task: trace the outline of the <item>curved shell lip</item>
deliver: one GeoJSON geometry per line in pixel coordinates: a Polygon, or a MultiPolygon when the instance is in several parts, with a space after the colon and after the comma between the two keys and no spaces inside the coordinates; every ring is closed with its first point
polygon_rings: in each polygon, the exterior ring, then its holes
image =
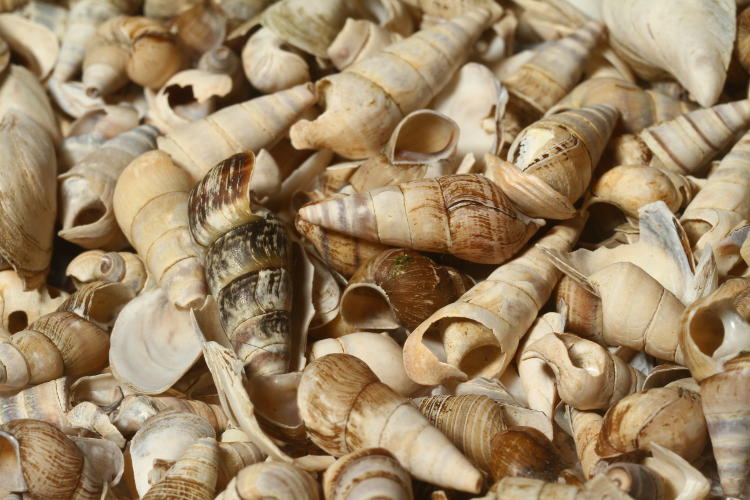
{"type": "Polygon", "coordinates": [[[20,492],[27,491],[27,485],[23,473],[19,444],[16,438],[10,433],[0,430],[0,443],[6,443],[0,446],[0,487],[10,492],[20,492]]]}
{"type": "Polygon", "coordinates": [[[460,131],[458,124],[451,118],[442,113],[427,109],[421,109],[408,114],[399,123],[393,131],[390,138],[382,151],[393,165],[428,163],[447,159],[454,154],[458,143],[460,131]],[[402,140],[408,141],[409,137],[410,127],[416,127],[422,136],[426,128],[430,130],[430,135],[440,135],[440,140],[438,144],[431,144],[429,148],[423,144],[425,151],[411,150],[399,147],[402,140]],[[433,121],[432,125],[424,122],[433,121]],[[401,137],[402,132],[407,136],[401,137]]]}

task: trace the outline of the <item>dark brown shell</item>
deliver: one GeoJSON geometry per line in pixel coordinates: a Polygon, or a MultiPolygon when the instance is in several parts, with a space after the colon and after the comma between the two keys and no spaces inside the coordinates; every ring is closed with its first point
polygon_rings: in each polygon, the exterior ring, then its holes
{"type": "Polygon", "coordinates": [[[540,431],[532,427],[514,426],[494,435],[491,442],[492,455],[490,473],[494,481],[509,476],[534,478],[552,482],[556,481],[565,466],[563,461],[553,443],[540,431]]]}
{"type": "Polygon", "coordinates": [[[564,303],[567,310],[565,327],[567,332],[573,333],[589,340],[599,341],[602,337],[602,320],[601,299],[588,291],[565,274],[559,282],[556,292],[556,301],[558,305],[558,311],[562,312],[561,303],[564,303]]]}
{"type": "Polygon", "coordinates": [[[205,264],[206,276],[210,291],[217,301],[223,326],[235,350],[251,375],[285,373],[289,365],[292,287],[290,271],[292,250],[290,241],[285,225],[270,212],[254,204],[250,188],[255,158],[251,152],[235,155],[219,163],[192,189],[189,200],[189,223],[192,236],[197,243],[207,248],[205,264]]]}

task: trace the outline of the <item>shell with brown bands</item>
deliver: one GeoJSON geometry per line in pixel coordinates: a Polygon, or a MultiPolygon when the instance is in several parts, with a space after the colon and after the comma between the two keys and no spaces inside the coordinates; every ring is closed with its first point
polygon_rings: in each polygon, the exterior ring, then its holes
{"type": "Polygon", "coordinates": [[[228,423],[227,417],[219,405],[206,403],[198,400],[183,399],[170,396],[164,396],[128,395],[122,400],[117,408],[110,416],[113,424],[125,435],[133,435],[151,416],[168,411],[177,411],[191,413],[205,418],[211,425],[217,433],[224,431],[228,423]]]}
{"type": "Polygon", "coordinates": [[[290,271],[291,265],[291,243],[284,224],[270,212],[253,204],[250,184],[255,158],[251,152],[236,154],[216,165],[192,190],[189,201],[189,225],[194,240],[206,248],[205,266],[208,285],[218,304],[222,323],[233,347],[251,376],[286,372],[289,365],[290,331],[290,317],[292,290],[290,271]]]}
{"type": "Polygon", "coordinates": [[[213,500],[218,473],[218,465],[219,455],[217,443],[214,438],[204,437],[195,441],[166,473],[165,477],[149,489],[147,493],[142,498],[146,500],[169,500],[179,498],[188,500],[213,500]]]}
{"type": "Polygon", "coordinates": [[[380,448],[371,448],[350,453],[342,457],[326,470],[323,479],[324,496],[328,500],[354,500],[364,498],[380,498],[392,500],[413,500],[411,476],[387,450],[380,448]]]}
{"type": "Polygon", "coordinates": [[[69,409],[69,381],[67,377],[57,379],[24,389],[11,396],[0,396],[0,424],[20,419],[31,419],[42,420],[52,424],[59,428],[65,428],[68,421],[66,414],[69,409]]]}
{"type": "Polygon", "coordinates": [[[565,466],[565,465],[558,451],[552,442],[540,431],[532,427],[518,426],[513,426],[494,435],[491,439],[491,445],[492,457],[490,471],[491,476],[495,481],[508,476],[519,477],[528,477],[555,482],[565,466]]]}

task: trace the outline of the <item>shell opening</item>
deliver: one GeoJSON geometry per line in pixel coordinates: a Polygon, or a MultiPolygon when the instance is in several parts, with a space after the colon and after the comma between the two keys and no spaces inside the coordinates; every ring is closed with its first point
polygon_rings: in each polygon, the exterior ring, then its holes
{"type": "Polygon", "coordinates": [[[492,330],[472,320],[464,319],[446,318],[436,323],[434,327],[429,330],[423,338],[423,343],[442,361],[461,370],[469,378],[480,376],[491,377],[497,375],[502,367],[505,355],[492,330]]]}
{"type": "Polygon", "coordinates": [[[444,154],[455,145],[457,138],[456,126],[453,122],[430,113],[415,113],[409,117],[407,121],[401,128],[394,146],[393,155],[393,162],[419,163],[428,160],[433,156],[444,154]]]}
{"type": "Polygon", "coordinates": [[[75,227],[88,225],[96,222],[105,216],[106,208],[100,199],[96,199],[91,201],[87,206],[79,211],[74,218],[72,226],[75,227]]]}
{"type": "Polygon", "coordinates": [[[589,217],[581,235],[581,240],[591,244],[601,243],[611,237],[616,233],[618,227],[628,222],[627,218],[620,208],[610,203],[604,201],[591,203],[588,207],[589,217]]]}
{"type": "Polygon", "coordinates": [[[350,287],[341,302],[341,315],[343,320],[357,328],[370,329],[393,329],[399,327],[399,323],[388,301],[384,291],[375,285],[368,284],[361,286],[350,287]]]}
{"type": "Polygon", "coordinates": [[[12,334],[16,333],[25,329],[29,325],[28,317],[25,311],[19,310],[14,311],[8,315],[7,323],[7,327],[8,331],[12,334]]]}
{"type": "Polygon", "coordinates": [[[169,107],[178,115],[188,120],[199,120],[210,114],[213,108],[213,99],[208,99],[202,102],[197,99],[194,94],[192,85],[183,86],[175,84],[167,87],[163,91],[166,96],[169,107]]]}

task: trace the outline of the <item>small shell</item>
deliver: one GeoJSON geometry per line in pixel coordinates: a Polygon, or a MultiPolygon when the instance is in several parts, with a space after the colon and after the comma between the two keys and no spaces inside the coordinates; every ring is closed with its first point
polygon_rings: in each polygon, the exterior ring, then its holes
{"type": "Polygon", "coordinates": [[[390,500],[413,500],[410,475],[388,451],[380,448],[373,448],[358,451],[348,454],[340,458],[330,467],[326,471],[323,478],[323,487],[326,500],[354,500],[360,498],[386,498],[390,500]]]}
{"type": "Polygon", "coordinates": [[[199,2],[183,11],[173,20],[172,25],[176,32],[176,41],[183,53],[196,60],[201,55],[214,49],[224,42],[227,32],[227,20],[224,11],[212,2],[199,2]]]}
{"type": "Polygon", "coordinates": [[[292,465],[281,462],[265,462],[248,466],[240,471],[229,483],[226,489],[216,497],[216,500],[262,500],[270,498],[279,499],[316,500],[320,499],[319,486],[310,474],[292,465]]]}
{"type": "Polygon", "coordinates": [[[2,329],[10,334],[23,330],[29,324],[45,314],[52,312],[67,298],[68,294],[48,286],[30,290],[24,290],[24,282],[17,273],[11,270],[0,271],[0,310],[2,314],[2,329]]]}
{"type": "Polygon", "coordinates": [[[248,38],[242,52],[242,60],[243,68],[248,80],[255,88],[264,93],[271,93],[287,89],[310,81],[310,73],[308,65],[304,58],[292,50],[284,49],[284,41],[267,28],[261,28],[248,38]]]}
{"type": "Polygon", "coordinates": [[[101,250],[90,250],[80,254],[69,263],[66,269],[66,276],[70,277],[77,289],[89,282],[99,280],[122,283],[130,288],[136,295],[146,288],[149,277],[143,262],[136,254],[129,252],[105,252],[101,250]]]}
{"type": "Polygon", "coordinates": [[[143,496],[143,500],[169,500],[177,498],[188,498],[192,500],[213,500],[218,471],[219,451],[215,439],[211,437],[201,437],[189,446],[184,453],[166,473],[163,479],[150,488],[147,493],[143,496]]]}
{"type": "Polygon", "coordinates": [[[29,68],[41,81],[45,80],[53,68],[58,57],[59,49],[57,36],[49,29],[43,25],[26,19],[17,14],[0,14],[0,37],[9,45],[11,50],[19,54],[29,68]]]}
{"type": "Polygon", "coordinates": [[[105,413],[103,409],[91,402],[82,402],[73,407],[67,414],[68,425],[76,429],[84,429],[96,433],[104,439],[112,442],[119,448],[124,448],[127,441],[116,427],[111,422],[109,416],[105,413]]]}
{"type": "Polygon", "coordinates": [[[535,428],[514,426],[494,434],[491,440],[492,457],[489,471],[490,471],[492,479],[496,481],[506,476],[519,477],[529,477],[554,482],[565,467],[564,463],[553,443],[542,433],[535,428]]]}
{"type": "Polygon", "coordinates": [[[708,438],[706,424],[701,407],[701,396],[693,391],[672,384],[663,388],[655,388],[625,397],[607,411],[596,447],[597,453],[604,457],[611,457],[638,450],[648,450],[650,442],[655,442],[673,451],[689,461],[699,457],[704,448],[708,438]]]}
{"type": "Polygon", "coordinates": [[[650,469],[644,466],[632,463],[621,462],[610,465],[605,472],[609,479],[616,483],[619,488],[635,499],[640,500],[658,500],[664,497],[665,493],[665,487],[660,476],[650,469]]]}
{"type": "Polygon", "coordinates": [[[137,432],[146,420],[159,413],[170,411],[177,411],[194,414],[204,418],[209,422],[217,434],[225,430],[228,424],[227,416],[219,405],[206,403],[196,400],[183,399],[167,396],[127,395],[119,404],[116,409],[111,415],[111,421],[124,435],[129,436],[137,432]]]}
{"type": "Polygon", "coordinates": [[[326,51],[336,35],[344,24],[347,16],[347,3],[343,0],[321,0],[311,3],[304,0],[281,0],[263,11],[259,18],[261,24],[287,43],[310,54],[322,58],[327,57],[326,51]]]}
{"type": "Polygon", "coordinates": [[[361,60],[368,58],[392,44],[403,39],[400,35],[368,20],[347,18],[345,23],[334,40],[330,44],[327,50],[327,55],[336,68],[341,71],[361,60]]]}
{"type": "Polygon", "coordinates": [[[69,381],[66,376],[58,379],[47,382],[22,390],[11,396],[0,396],[0,425],[19,419],[29,419],[42,420],[62,429],[66,429],[68,425],[66,414],[69,410],[68,401],[70,393],[69,388],[69,381]]]}
{"type": "Polygon", "coordinates": [[[506,424],[501,406],[485,396],[468,394],[459,396],[435,396],[423,398],[419,402],[419,409],[429,422],[446,435],[466,456],[470,460],[484,471],[492,472],[495,458],[494,447],[491,443],[492,436],[506,430],[506,424]]]}

